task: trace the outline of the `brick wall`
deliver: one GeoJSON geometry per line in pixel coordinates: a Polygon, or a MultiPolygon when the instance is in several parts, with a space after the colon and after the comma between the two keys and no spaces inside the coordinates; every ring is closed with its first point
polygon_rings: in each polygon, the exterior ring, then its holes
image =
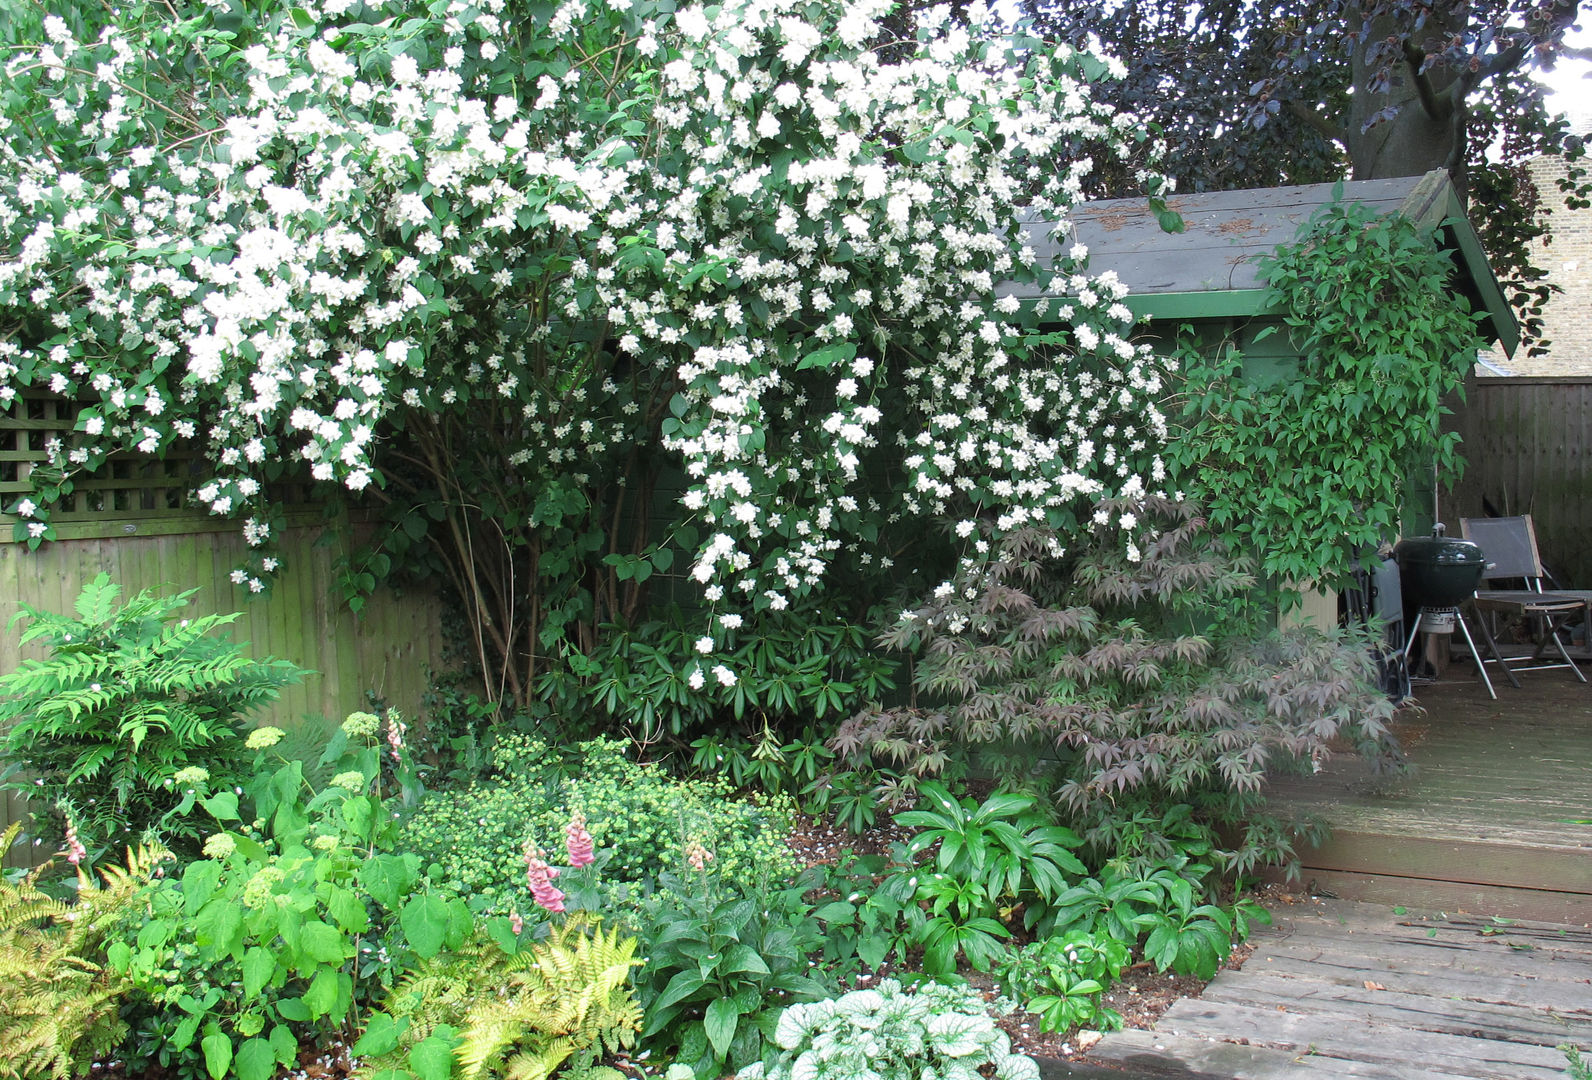
{"type": "Polygon", "coordinates": [[[1511,361],[1498,354],[1485,357],[1515,375],[1548,376],[1592,376],[1592,208],[1567,210],[1555,182],[1566,173],[1566,163],[1559,157],[1537,157],[1527,165],[1542,195],[1543,213],[1550,233],[1534,242],[1536,263],[1548,272],[1548,280],[1564,291],[1551,297],[1544,309],[1543,336],[1550,341],[1550,352],[1545,356],[1527,359],[1523,350],[1511,361]]]}
{"type": "Polygon", "coordinates": [[[1549,280],[1565,291],[1552,297],[1544,309],[1544,335],[1551,343],[1549,356],[1528,360],[1520,357],[1509,363],[1510,369],[1521,375],[1592,375],[1592,208],[1573,210],[1565,209],[1555,181],[1566,174],[1565,162],[1557,157],[1540,157],[1527,164],[1543,197],[1543,213],[1551,232],[1536,242],[1539,264],[1550,273],[1549,280]]]}

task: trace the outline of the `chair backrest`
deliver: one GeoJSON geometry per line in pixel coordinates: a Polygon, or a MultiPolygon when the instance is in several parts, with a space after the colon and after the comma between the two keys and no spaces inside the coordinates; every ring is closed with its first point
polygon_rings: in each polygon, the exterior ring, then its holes
{"type": "Polygon", "coordinates": [[[1484,580],[1511,579],[1525,579],[1529,587],[1540,589],[1540,581],[1544,573],[1538,551],[1531,516],[1526,515],[1510,517],[1461,518],[1461,535],[1480,547],[1490,565],[1483,575],[1484,580]]]}

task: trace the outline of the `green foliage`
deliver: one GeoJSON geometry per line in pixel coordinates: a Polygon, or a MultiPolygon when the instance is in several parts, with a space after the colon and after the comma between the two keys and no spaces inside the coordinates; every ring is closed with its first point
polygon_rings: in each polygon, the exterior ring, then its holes
{"type": "Polygon", "coordinates": [[[554,926],[546,939],[523,948],[496,923],[490,937],[478,933],[458,948],[422,960],[389,996],[385,1012],[373,1014],[353,1051],[365,1059],[364,1074],[390,1078],[419,1076],[420,1080],[444,1080],[457,1064],[466,1080],[485,1074],[513,1080],[544,1080],[561,1067],[574,1076],[591,1076],[597,1056],[631,1047],[642,1017],[629,982],[637,940],[597,925],[594,919],[575,917],[554,926]],[[447,1050],[442,1063],[432,1062],[429,1047],[441,1045],[447,1050]]]}
{"type": "Polygon", "coordinates": [[[1226,958],[1235,937],[1246,940],[1252,922],[1270,923],[1270,915],[1253,900],[1241,899],[1228,909],[1206,900],[1205,891],[1212,876],[1210,865],[1182,863],[1136,874],[1125,872],[1110,863],[1098,875],[1083,879],[1057,898],[1051,933],[1081,932],[1095,939],[1113,939],[1131,948],[1142,946],[1143,957],[1160,970],[1211,978],[1226,958]]]}
{"type": "Polygon", "coordinates": [[[980,804],[970,799],[957,800],[938,782],[922,783],[920,808],[895,815],[896,824],[920,830],[910,840],[905,855],[909,868],[898,872],[916,883],[912,898],[927,905],[926,915],[918,906],[906,909],[907,919],[924,951],[924,970],[941,978],[955,973],[958,957],[965,957],[977,970],[986,970],[1002,951],[998,940],[1010,936],[1004,923],[1020,916],[1029,927],[1046,920],[1051,905],[1068,886],[1070,875],[1082,875],[1086,868],[1071,851],[1082,843],[1076,833],[1052,823],[1037,807],[1034,797],[998,790],[980,804]],[[932,860],[922,869],[915,868],[919,856],[932,851],[932,860]]]}
{"type": "Polygon", "coordinates": [[[933,850],[933,863],[937,870],[954,878],[979,885],[991,900],[1028,905],[1030,925],[1068,884],[1068,875],[1081,875],[1087,870],[1071,851],[1082,843],[1070,829],[1053,824],[1037,806],[1033,796],[996,790],[980,804],[971,799],[957,800],[938,782],[921,784],[922,808],[896,814],[895,823],[919,830],[908,843],[911,856],[933,850]]]}
{"type": "Polygon", "coordinates": [[[832,770],[818,777],[803,789],[807,811],[817,816],[828,815],[838,824],[859,835],[874,826],[888,786],[902,782],[899,774],[866,765],[853,764],[848,767],[832,770]]]}
{"type": "Polygon", "coordinates": [[[1457,434],[1439,432],[1445,397],[1459,389],[1479,347],[1475,317],[1451,285],[1452,265],[1427,233],[1403,217],[1380,215],[1361,204],[1328,204],[1266,263],[1269,302],[1281,312],[1289,344],[1300,355],[1298,374],[1265,385],[1246,372],[1243,355],[1228,347],[1211,356],[1194,347],[1185,349],[1187,430],[1174,442],[1170,454],[1176,481],[1208,508],[1212,525],[1258,558],[1261,571],[1278,587],[1342,583],[1357,565],[1370,566],[1379,544],[1397,535],[1407,477],[1435,466],[1440,480],[1451,483],[1461,466],[1457,434]]]}
{"type": "MultiPolygon", "coordinates": [[[[632,627],[606,627],[599,646],[588,653],[568,656],[565,667],[551,669],[538,683],[538,696],[556,715],[584,717],[594,730],[628,729],[647,741],[661,736],[718,739],[736,726],[747,725],[749,738],[763,740],[771,730],[799,730],[799,722],[839,717],[894,689],[897,661],[870,648],[864,627],[843,617],[845,605],[808,599],[778,614],[753,615],[741,629],[724,633],[712,661],[704,661],[694,646],[702,630],[689,626],[679,609],[632,627]],[[731,686],[707,675],[709,668],[721,662],[737,675],[731,686]],[[692,688],[693,672],[701,685],[692,688]]],[[[779,755],[760,747],[761,761],[778,763],[779,755]]],[[[798,762],[789,775],[799,776],[802,766],[798,762]]],[[[746,782],[741,775],[731,775],[738,786],[746,782]]],[[[784,740],[774,739],[776,752],[784,740]]]]}
{"type": "Polygon", "coordinates": [[[791,1006],[780,1015],[773,1037],[774,1048],[765,1060],[740,1071],[739,1080],[792,1080],[814,1076],[845,1080],[1035,1080],[1040,1074],[1033,1059],[1011,1052],[1008,1037],[997,1028],[976,991],[926,982],[915,990],[903,990],[899,982],[887,978],[875,989],[856,990],[835,999],[791,1006]]]}
{"type": "Polygon", "coordinates": [[[167,598],[146,591],[118,605],[121,589],[102,573],[84,587],[75,604],[75,616],[47,613],[24,604],[16,619],[28,619],[21,643],[40,642],[50,650],[47,660],[24,659],[15,671],[0,679],[0,728],[9,727],[0,746],[0,756],[29,779],[12,779],[8,786],[24,791],[36,808],[63,807],[79,838],[92,847],[148,834],[177,844],[194,839],[200,826],[176,812],[185,786],[176,779],[183,769],[204,769],[216,786],[231,786],[242,774],[242,716],[274,700],[281,688],[297,681],[306,673],[285,661],[248,659],[239,645],[212,633],[236,619],[236,614],[180,617],[194,591],[167,598]],[[104,794],[92,800],[79,796],[87,788],[104,794]]]}
{"type": "Polygon", "coordinates": [[[205,857],[189,863],[180,875],[154,882],[145,894],[149,917],[108,949],[109,964],[131,981],[143,1039],[130,1050],[133,1059],[151,1057],[190,1076],[202,1071],[214,1080],[234,1074],[242,1080],[266,1080],[294,1061],[301,1038],[334,1031],[350,1036],[360,1000],[392,981],[395,967],[411,956],[428,957],[463,943],[473,929],[472,916],[462,900],[422,888],[419,858],[391,851],[396,826],[376,784],[383,773],[382,756],[390,751],[372,714],[354,713],[329,743],[319,764],[332,768],[333,780],[318,793],[306,785],[300,760],[265,762],[280,733],[270,727],[256,731],[249,742],[262,750],[243,803],[229,790],[196,799],[221,829],[204,843],[205,857]]]}
{"type": "MultiPolygon", "coordinates": [[[[811,914],[822,930],[821,960],[824,968],[846,982],[861,970],[875,971],[892,953],[905,961],[915,942],[915,932],[905,925],[905,914],[916,902],[916,887],[910,875],[890,874],[892,859],[878,855],[859,857],[846,853],[838,865],[813,868],[806,873],[819,875],[818,890],[822,900],[811,914]]],[[[900,845],[894,865],[899,868],[908,858],[904,845],[900,845]]],[[[799,886],[807,883],[798,878],[799,886]]]]}
{"type": "Polygon", "coordinates": [[[639,936],[649,944],[649,956],[638,977],[638,995],[646,1014],[642,1038],[691,1067],[697,1076],[720,1076],[728,1069],[741,1068],[764,1056],[766,1036],[779,1009],[791,1002],[812,1001],[825,997],[830,988],[813,977],[807,956],[823,943],[800,885],[771,892],[725,880],[717,885],[709,878],[680,880],[665,874],[657,899],[643,915],[639,936]]]}
{"type": "Polygon", "coordinates": [[[559,751],[530,736],[504,735],[493,749],[494,773],[459,791],[442,792],[426,800],[403,829],[401,844],[485,910],[509,912],[523,893],[523,846],[528,837],[547,853],[563,851],[563,830],[572,809],[581,808],[602,860],[605,883],[641,883],[666,870],[684,867],[687,848],[701,848],[711,873],[728,877],[789,877],[796,865],[786,843],[793,807],[784,797],[731,798],[731,786],[724,780],[676,780],[657,765],[640,765],[624,757],[624,743],[602,738],[559,751]]]}
{"type": "Polygon", "coordinates": [[[1560,1044],[1557,1048],[1566,1055],[1567,1062],[1565,1075],[1572,1080],[1592,1080],[1592,1068],[1583,1058],[1581,1050],[1571,1043],[1560,1044]]]}
{"type": "Polygon", "coordinates": [[[1101,1001],[1106,989],[1119,979],[1130,958],[1129,947],[1113,937],[1074,929],[1063,935],[1046,937],[1005,955],[994,970],[996,988],[1003,994],[1020,1001],[1027,1010],[1040,1016],[1041,1031],[1060,1032],[1076,1026],[1112,1030],[1122,1027],[1122,1016],[1101,1001]]]}
{"type": "Polygon", "coordinates": [[[722,775],[738,787],[752,787],[763,791],[793,793],[805,790],[818,782],[836,756],[810,726],[800,737],[783,744],[765,720],[760,732],[750,737],[737,733],[726,735],[714,733],[701,736],[691,742],[693,769],[708,775],[722,775]]]}
{"type": "Polygon", "coordinates": [[[1337,738],[1350,739],[1367,754],[1395,761],[1398,750],[1386,726],[1393,708],[1375,686],[1367,639],[1345,632],[1266,629],[1248,602],[1254,580],[1212,532],[1195,506],[1153,499],[1102,502],[1090,532],[1068,539],[1046,529],[1022,529],[991,542],[1000,557],[985,565],[967,565],[920,608],[908,613],[881,638],[885,645],[919,652],[915,673],[918,704],[862,713],[843,724],[832,743],[847,761],[869,766],[879,759],[925,774],[981,751],[1009,761],[1007,784],[1051,788],[1071,819],[1097,831],[1121,809],[1131,816],[1147,805],[1190,804],[1203,824],[1233,824],[1239,844],[1222,854],[1219,869],[1245,871],[1263,857],[1283,861],[1292,855],[1259,813],[1259,787],[1268,767],[1307,767],[1337,738]]]}
{"type": "MultiPolygon", "coordinates": [[[[90,1062],[114,1049],[128,1031],[119,1013],[127,982],[103,962],[108,929],[137,903],[138,890],[167,856],[160,848],[146,847],[128,851],[126,867],[102,868],[103,885],[80,870],[75,904],[54,900],[36,887],[41,868],[31,871],[15,885],[0,878],[0,1048],[0,1076],[9,1080],[64,1080],[87,1073],[90,1062]]],[[[0,863],[7,856],[20,831],[20,824],[13,824],[0,838],[0,863]]]]}

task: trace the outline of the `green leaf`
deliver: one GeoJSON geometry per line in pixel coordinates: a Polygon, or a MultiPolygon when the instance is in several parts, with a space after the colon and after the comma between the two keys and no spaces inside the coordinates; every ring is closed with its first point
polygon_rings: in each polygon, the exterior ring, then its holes
{"type": "Polygon", "coordinates": [[[858,347],[852,342],[842,342],[821,348],[804,356],[795,366],[798,371],[813,368],[828,370],[839,363],[855,359],[858,347]]]}
{"type": "Polygon", "coordinates": [[[275,1073],[277,1065],[275,1051],[269,1040],[261,1038],[250,1038],[238,1049],[235,1065],[239,1080],[271,1080],[275,1073]]]}
{"type": "Polygon", "coordinates": [[[737,944],[729,949],[720,970],[725,974],[730,974],[746,972],[761,975],[767,975],[771,973],[764,959],[751,946],[744,944],[737,944]]]}
{"type": "Polygon", "coordinates": [[[270,981],[277,968],[277,960],[273,953],[257,945],[249,948],[245,953],[241,963],[243,979],[243,995],[245,999],[254,999],[270,981]]]}
{"type": "Polygon", "coordinates": [[[411,946],[421,958],[428,959],[435,956],[446,943],[451,917],[447,902],[443,897],[433,894],[424,894],[413,898],[399,911],[399,922],[411,946]]]}
{"type": "Polygon", "coordinates": [[[351,890],[333,885],[327,900],[327,909],[342,929],[351,934],[359,934],[369,929],[370,921],[363,901],[351,890]]]}
{"type": "Polygon", "coordinates": [[[219,821],[240,821],[239,805],[238,796],[233,792],[227,790],[201,800],[201,805],[214,817],[219,821]]]}
{"type": "Polygon", "coordinates": [[[214,895],[219,883],[223,869],[220,863],[209,860],[199,860],[188,865],[183,874],[182,888],[184,911],[189,917],[193,917],[214,895]]]}
{"type": "Polygon", "coordinates": [[[704,1028],[717,1057],[721,1059],[727,1057],[732,1043],[739,1020],[739,1015],[733,1000],[726,998],[718,998],[711,1002],[707,1007],[704,1019],[704,1028]]]}
{"type": "Polygon", "coordinates": [[[652,1004],[652,1011],[663,1010],[690,997],[704,986],[705,982],[697,970],[687,969],[678,972],[672,977],[662,993],[652,1004]]]}
{"type": "Polygon", "coordinates": [[[221,1080],[227,1073],[233,1060],[233,1049],[230,1037],[218,1029],[208,1034],[200,1041],[207,1071],[213,1080],[221,1080]]]}
{"type": "Polygon", "coordinates": [[[376,1012],[369,1015],[365,1029],[352,1048],[353,1055],[360,1057],[377,1057],[388,1053],[397,1047],[404,1027],[397,1023],[392,1016],[383,1012],[376,1012]]]}
{"type": "Polygon", "coordinates": [[[320,967],[302,998],[302,1002],[312,1018],[318,1018],[332,1012],[338,1000],[338,971],[329,967],[320,967]]]}
{"type": "Polygon", "coordinates": [[[452,1073],[455,1058],[454,1049],[457,1039],[456,1030],[447,1025],[439,1025],[428,1037],[415,1045],[408,1054],[408,1065],[421,1080],[448,1080],[452,1073]]]}
{"type": "Polygon", "coordinates": [[[412,890],[417,879],[416,874],[409,860],[400,855],[382,854],[366,861],[360,872],[361,883],[368,894],[389,911],[397,911],[405,896],[412,890]]]}
{"type": "Polygon", "coordinates": [[[229,899],[215,898],[205,905],[195,918],[195,940],[207,957],[213,959],[226,954],[241,955],[243,924],[243,908],[229,899]]]}
{"type": "Polygon", "coordinates": [[[318,962],[328,964],[340,964],[352,951],[344,934],[336,928],[318,920],[305,923],[301,929],[300,946],[308,957],[318,962]]]}

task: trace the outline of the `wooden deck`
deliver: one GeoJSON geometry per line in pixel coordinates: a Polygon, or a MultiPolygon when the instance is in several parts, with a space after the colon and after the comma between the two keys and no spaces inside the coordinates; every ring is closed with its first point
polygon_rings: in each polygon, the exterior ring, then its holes
{"type": "Polygon", "coordinates": [[[1456,916],[1399,914],[1387,907],[1337,900],[1305,903],[1278,911],[1276,925],[1256,931],[1254,953],[1239,970],[1223,971],[1199,997],[1178,1001],[1150,1031],[1128,1030],[1107,1035],[1082,1063],[1047,1063],[1050,1077],[1190,1077],[1229,1080],[1324,1077],[1436,1080],[1456,1077],[1480,1080],[1563,1080],[1566,1061],[1560,1043],[1592,1049],[1592,931],[1582,927],[1456,916]]]}
{"type": "Polygon", "coordinates": [[[1273,778],[1268,791],[1274,801],[1323,818],[1333,830],[1324,847],[1303,853],[1302,883],[1318,894],[1430,909],[1584,924],[1592,922],[1592,690],[1563,669],[1522,673],[1520,689],[1498,685],[1499,700],[1490,701],[1469,665],[1454,664],[1445,682],[1416,688],[1421,710],[1405,710],[1395,728],[1416,768],[1405,778],[1376,777],[1352,754],[1336,755],[1317,776],[1273,778]]]}

